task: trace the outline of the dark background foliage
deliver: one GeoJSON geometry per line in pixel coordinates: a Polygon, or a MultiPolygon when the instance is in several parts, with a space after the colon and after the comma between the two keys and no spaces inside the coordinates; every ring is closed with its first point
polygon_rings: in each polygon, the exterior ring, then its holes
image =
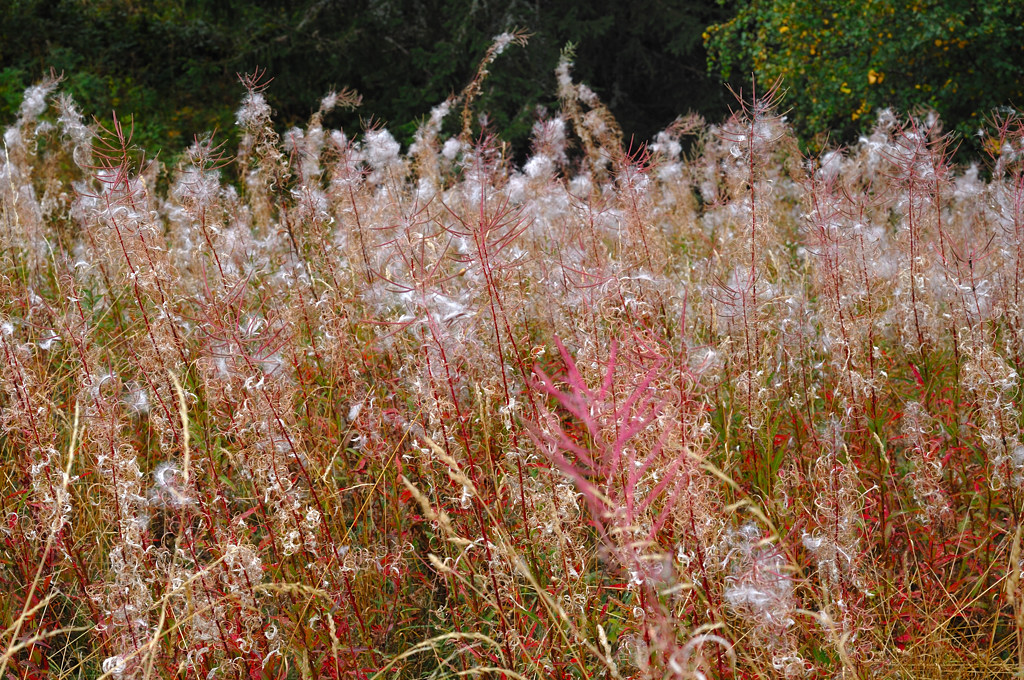
{"type": "Polygon", "coordinates": [[[216,128],[230,139],[241,90],[235,75],[261,67],[275,79],[266,93],[281,127],[303,123],[329,89],[351,87],[364,96],[363,106],[354,112],[333,112],[327,123],[354,132],[381,122],[406,143],[429,109],[466,86],[494,35],[518,27],[533,34],[526,48],[512,48],[495,63],[475,111],[486,112],[493,129],[522,154],[539,107],[557,107],[553,70],[562,47],[575,44],[575,77],[591,86],[609,106],[629,139],[644,141],[679,115],[695,110],[714,122],[724,116],[733,100],[725,84],[749,91],[752,73],[762,89],[781,77],[786,91],[785,105],[802,140],[811,146],[827,132],[833,141],[849,141],[869,127],[880,107],[895,106],[901,113],[930,106],[978,152],[983,147],[974,133],[995,106],[1020,105],[1024,86],[1024,2],[972,2],[968,0],[866,0],[862,3],[809,0],[510,0],[0,0],[0,125],[13,122],[25,88],[52,68],[65,74],[64,90],[72,92],[85,112],[106,121],[114,108],[122,118],[134,115],[137,143],[150,150],[178,153],[195,134],[216,128]]]}
{"type": "Polygon", "coordinates": [[[496,130],[522,150],[539,106],[556,107],[553,69],[561,49],[569,42],[576,44],[576,75],[603,96],[629,136],[644,140],[682,113],[695,110],[716,118],[727,112],[728,93],[707,72],[702,33],[708,24],[727,18],[728,12],[713,1],[679,2],[660,0],[574,2],[570,0],[492,2],[476,0],[155,0],[144,2],[133,0],[1,0],[0,21],[0,122],[8,123],[15,117],[23,90],[51,67],[66,75],[64,86],[89,114],[106,117],[113,108],[123,117],[134,113],[137,141],[148,149],[180,149],[193,134],[216,127],[230,132],[241,89],[234,74],[262,67],[275,79],[266,93],[281,125],[301,124],[330,88],[354,87],[365,99],[358,111],[334,113],[328,123],[356,131],[372,118],[406,141],[430,108],[465,87],[494,35],[518,27],[533,34],[526,48],[512,48],[496,62],[476,110],[486,111],[496,130]]]}

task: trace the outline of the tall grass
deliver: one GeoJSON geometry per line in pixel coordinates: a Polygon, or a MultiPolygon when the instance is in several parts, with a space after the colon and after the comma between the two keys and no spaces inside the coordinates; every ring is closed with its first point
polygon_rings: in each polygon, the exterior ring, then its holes
{"type": "Polygon", "coordinates": [[[989,165],[952,168],[939,120],[882,113],[872,136],[812,159],[801,157],[772,91],[747,100],[721,125],[683,118],[640,149],[629,147],[597,95],[572,79],[568,53],[557,71],[562,111],[538,118],[531,157],[517,167],[471,107],[488,66],[519,34],[499,37],[467,92],[437,106],[407,151],[381,126],[353,135],[323,127],[332,107],[359,104],[353,93],[329,94],[304,129],[274,132],[263,73],[245,76],[237,155],[201,137],[172,169],[143,157],[124,118],[88,125],[54,78],[27,90],[18,120],[6,130],[0,173],[0,542],[0,678],[442,678],[472,676],[528,678],[1012,677],[1024,670],[1021,527],[1024,450],[1020,402],[1024,333],[1024,122],[1011,115],[989,121],[989,165]],[[221,175],[230,163],[239,171],[237,187],[221,175]]]}

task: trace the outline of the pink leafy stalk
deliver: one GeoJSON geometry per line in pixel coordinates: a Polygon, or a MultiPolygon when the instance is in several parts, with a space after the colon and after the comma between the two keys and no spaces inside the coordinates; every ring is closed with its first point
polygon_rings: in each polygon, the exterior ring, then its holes
{"type": "Polygon", "coordinates": [[[655,385],[665,373],[665,361],[658,356],[650,368],[638,375],[625,399],[620,398],[615,379],[619,361],[618,343],[613,340],[601,384],[595,389],[587,385],[570,353],[561,342],[555,341],[565,367],[565,389],[538,367],[536,388],[554,399],[572,418],[575,427],[560,423],[555,412],[547,411],[531,429],[534,439],[559,470],[573,481],[587,500],[595,524],[603,534],[615,529],[648,528],[648,540],[662,527],[670,512],[677,492],[684,480],[680,473],[684,467],[685,455],[666,462],[663,455],[670,428],[666,428],[652,436],[643,436],[665,412],[669,400],[657,393],[655,385]],[[671,489],[667,502],[652,523],[642,519],[667,489],[671,489]],[[656,471],[655,482],[645,494],[638,494],[639,483],[656,471]]]}

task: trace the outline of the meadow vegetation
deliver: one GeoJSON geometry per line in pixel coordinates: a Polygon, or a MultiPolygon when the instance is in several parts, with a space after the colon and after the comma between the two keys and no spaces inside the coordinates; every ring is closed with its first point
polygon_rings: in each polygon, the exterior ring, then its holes
{"type": "Polygon", "coordinates": [[[878,113],[873,131],[848,148],[802,157],[773,91],[747,93],[724,123],[681,118],[644,146],[625,144],[615,120],[591,89],[573,79],[568,54],[556,71],[560,109],[537,118],[528,160],[515,165],[496,131],[481,125],[473,101],[491,61],[523,36],[505,33],[495,40],[470,88],[435,107],[406,150],[381,126],[355,133],[323,126],[331,109],[359,104],[354,92],[330,93],[305,126],[277,134],[260,72],[244,76],[237,152],[201,136],[174,168],[150,161],[133,145],[127,120],[88,124],[54,77],[29,88],[5,140],[0,172],[0,678],[822,678],[1013,677],[1024,670],[1022,370],[1024,366],[1024,120],[1006,113],[985,123],[986,164],[957,167],[937,116],[878,113]]]}

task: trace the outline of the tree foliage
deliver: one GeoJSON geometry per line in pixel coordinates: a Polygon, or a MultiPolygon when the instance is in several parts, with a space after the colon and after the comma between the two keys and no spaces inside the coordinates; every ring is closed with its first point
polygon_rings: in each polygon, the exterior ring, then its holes
{"type": "Polygon", "coordinates": [[[379,121],[406,141],[430,108],[463,88],[472,79],[476,65],[496,34],[519,27],[533,34],[527,47],[504,56],[494,67],[476,106],[508,142],[524,146],[540,106],[557,106],[554,70],[561,48],[570,41],[577,46],[576,74],[606,101],[628,135],[644,139],[691,109],[716,118],[727,109],[719,82],[706,73],[701,31],[709,22],[726,20],[728,12],[711,0],[686,3],[660,0],[620,3],[609,0],[492,3],[473,0],[257,0],[245,2],[234,0],[98,0],[0,0],[0,123],[13,121],[24,88],[52,68],[67,75],[65,86],[89,113],[105,118],[115,107],[122,118],[135,114],[138,141],[148,148],[180,148],[197,132],[215,128],[230,130],[241,93],[234,75],[260,66],[276,79],[266,93],[281,126],[304,122],[330,88],[352,87],[363,95],[364,107],[353,113],[334,113],[329,123],[354,130],[379,121]]]}
{"type": "Polygon", "coordinates": [[[726,77],[741,80],[752,73],[760,88],[782,80],[795,124],[805,139],[827,130],[845,140],[869,126],[879,109],[892,106],[905,113],[924,107],[936,110],[947,123],[969,136],[978,129],[982,119],[996,107],[1024,100],[1024,3],[959,0],[866,0],[862,2],[807,0],[740,0],[735,17],[710,27],[705,34],[710,67],[726,77]]]}

